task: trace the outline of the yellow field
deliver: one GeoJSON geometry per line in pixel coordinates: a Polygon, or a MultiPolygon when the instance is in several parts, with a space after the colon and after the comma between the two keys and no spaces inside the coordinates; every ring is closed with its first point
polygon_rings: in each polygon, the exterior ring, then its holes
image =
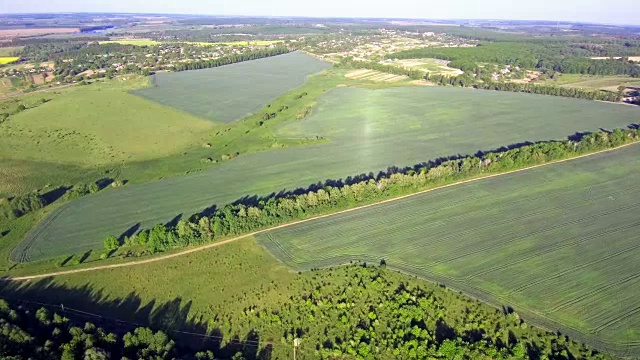
{"type": "Polygon", "coordinates": [[[0,65],[3,65],[15,62],[15,61],[19,60],[19,57],[0,57],[0,65]]]}

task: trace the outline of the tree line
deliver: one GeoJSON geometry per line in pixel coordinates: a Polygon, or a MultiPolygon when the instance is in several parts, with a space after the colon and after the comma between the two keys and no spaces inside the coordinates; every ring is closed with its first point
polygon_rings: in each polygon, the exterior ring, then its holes
{"type": "MultiPolygon", "coordinates": [[[[443,48],[423,48],[407,50],[387,55],[388,59],[434,58],[451,61],[450,66],[472,72],[482,63],[510,65],[527,69],[552,70],[567,73],[598,75],[626,75],[634,77],[640,77],[640,66],[624,57],[619,60],[598,60],[590,59],[591,56],[602,56],[602,52],[595,51],[589,46],[574,46],[565,42],[528,42],[505,42],[483,43],[473,47],[443,48]]],[[[610,56],[623,56],[611,54],[610,56]]],[[[635,52],[640,52],[637,48],[635,52]]]]}
{"type": "Polygon", "coordinates": [[[287,53],[291,51],[287,47],[281,46],[251,51],[239,54],[234,54],[214,59],[175,63],[172,69],[175,71],[181,71],[211,68],[227,65],[240,62],[275,56],[287,53]]]}
{"type": "Polygon", "coordinates": [[[171,249],[201,244],[218,239],[246,233],[317,215],[336,211],[411,193],[479,175],[497,173],[572,157],[640,140],[640,128],[634,127],[585,134],[579,139],[569,139],[562,141],[546,141],[510,149],[506,148],[483,154],[472,155],[444,161],[434,162],[408,169],[391,170],[386,173],[357,176],[346,180],[311,186],[304,191],[261,199],[251,202],[239,202],[222,207],[209,216],[194,215],[189,219],[180,220],[176,226],[157,225],[151,229],[142,231],[115,244],[109,236],[109,242],[105,241],[105,249],[112,251],[119,246],[129,247],[143,244],[148,253],[162,252],[171,249]]]}

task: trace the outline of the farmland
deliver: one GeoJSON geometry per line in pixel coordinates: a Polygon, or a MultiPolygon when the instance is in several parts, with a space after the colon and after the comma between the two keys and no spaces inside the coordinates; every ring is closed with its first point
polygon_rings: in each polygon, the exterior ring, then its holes
{"type": "Polygon", "coordinates": [[[447,65],[448,61],[429,58],[423,58],[419,59],[409,59],[389,61],[389,59],[383,63],[388,63],[405,67],[426,71],[432,74],[444,75],[449,76],[454,76],[459,75],[463,73],[460,69],[452,68],[447,65]]]}
{"type": "Polygon", "coordinates": [[[231,122],[242,118],[255,112],[280,95],[302,85],[310,74],[318,72],[329,67],[327,63],[322,62],[302,53],[291,53],[274,57],[238,63],[217,68],[175,73],[159,73],[154,76],[153,87],[136,91],[138,95],[165,105],[173,107],[207,119],[223,122],[231,122]]]}
{"type": "Polygon", "coordinates": [[[313,114],[305,120],[289,122],[276,132],[280,139],[302,139],[324,137],[329,142],[301,148],[280,149],[244,155],[203,172],[124,188],[79,199],[52,212],[14,253],[15,258],[20,258],[25,251],[29,260],[38,260],[75,253],[101,247],[103,239],[109,234],[118,236],[133,227],[147,228],[182,216],[186,217],[213,205],[222,205],[245,196],[263,196],[272,192],[304,186],[327,179],[338,179],[360,173],[377,172],[393,165],[407,166],[444,156],[473,153],[519,142],[563,138],[577,131],[592,131],[602,127],[620,127],[636,121],[640,116],[638,109],[632,107],[563,98],[451,88],[410,87],[376,90],[343,87],[332,90],[319,99],[313,114]]]}
{"type": "Polygon", "coordinates": [[[508,304],[545,327],[555,328],[600,347],[636,357],[640,352],[638,327],[640,320],[636,298],[640,285],[637,263],[640,256],[637,211],[640,201],[636,179],[640,174],[640,146],[634,145],[621,150],[418,195],[405,199],[276,230],[259,236],[259,240],[270,252],[296,271],[347,263],[351,260],[374,262],[384,259],[387,265],[407,273],[445,284],[496,304],[508,304]]]}
{"type": "Polygon", "coordinates": [[[12,116],[0,125],[0,152],[2,167],[0,174],[0,193],[16,193],[39,188],[47,184],[56,184],[56,179],[65,178],[69,179],[95,169],[121,166],[124,162],[143,161],[175,154],[188,147],[201,146],[205,137],[215,127],[209,122],[126,93],[128,89],[136,88],[145,82],[141,77],[134,77],[85,87],[73,87],[58,93],[36,94],[28,95],[19,100],[8,100],[3,103],[1,113],[4,109],[18,106],[18,102],[26,104],[28,109],[12,116]],[[68,171],[74,167],[92,170],[68,171]],[[41,104],[42,98],[47,102],[41,104]]]}
{"type": "Polygon", "coordinates": [[[19,57],[0,57],[0,65],[4,65],[12,63],[17,61],[18,59],[19,61],[19,57]]]}

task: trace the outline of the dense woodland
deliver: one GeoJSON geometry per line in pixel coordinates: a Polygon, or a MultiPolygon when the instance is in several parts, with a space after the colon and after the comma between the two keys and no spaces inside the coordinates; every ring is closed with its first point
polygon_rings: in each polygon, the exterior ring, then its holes
{"type": "Polygon", "coordinates": [[[567,158],[640,140],[640,129],[635,126],[627,129],[616,129],[612,132],[602,131],[583,135],[578,139],[569,139],[562,141],[549,141],[530,144],[509,149],[505,148],[492,152],[448,160],[431,162],[407,169],[390,169],[387,173],[361,175],[343,180],[330,181],[286,194],[280,194],[261,199],[244,199],[216,210],[211,214],[197,214],[186,220],[181,220],[174,226],[159,224],[153,228],[122,239],[111,236],[105,239],[105,249],[111,252],[123,246],[121,256],[139,256],[143,254],[161,252],[174,248],[200,244],[221,238],[242,234],[325,213],[369,203],[476,176],[506,171],[567,158]]]}
{"type": "Polygon", "coordinates": [[[490,63],[516,66],[526,69],[551,70],[566,73],[597,75],[628,75],[634,77],[640,77],[640,66],[626,58],[618,60],[593,60],[588,57],[605,56],[626,56],[640,54],[640,48],[637,42],[627,42],[629,46],[617,47],[615,52],[597,44],[577,44],[566,42],[549,42],[507,42],[483,43],[473,47],[447,48],[424,48],[404,51],[387,55],[388,59],[434,58],[451,61],[450,66],[461,69],[465,71],[474,72],[479,65],[490,63]]]}
{"type": "Polygon", "coordinates": [[[6,300],[0,299],[0,358],[8,360],[33,359],[57,359],[68,360],[81,359],[90,360],[123,359],[172,359],[178,357],[188,359],[214,359],[213,353],[205,351],[192,354],[178,350],[174,341],[161,331],[155,332],[147,328],[137,328],[120,336],[108,331],[89,322],[83,323],[70,321],[67,317],[43,307],[36,310],[21,306],[11,306],[6,300]]]}
{"type": "MultiPolygon", "coordinates": [[[[233,342],[227,344],[198,342],[187,349],[178,337],[174,342],[165,333],[144,328],[115,330],[115,334],[90,323],[68,320],[60,310],[17,308],[0,299],[0,355],[8,359],[30,358],[35,359],[119,359],[123,356],[127,358],[164,359],[212,359],[214,354],[219,358],[250,359],[291,359],[293,339],[298,339],[297,359],[422,359],[429,358],[452,359],[604,359],[608,357],[585,347],[558,333],[550,333],[530,326],[511,308],[497,309],[439,286],[413,279],[405,275],[388,270],[382,260],[380,266],[357,264],[331,269],[318,270],[297,278],[297,286],[304,291],[292,293],[289,299],[269,308],[257,303],[233,318],[218,318],[210,324],[240,322],[255,330],[252,337],[259,340],[250,346],[235,346],[233,342]]],[[[105,322],[106,327],[113,323],[105,322]]]]}

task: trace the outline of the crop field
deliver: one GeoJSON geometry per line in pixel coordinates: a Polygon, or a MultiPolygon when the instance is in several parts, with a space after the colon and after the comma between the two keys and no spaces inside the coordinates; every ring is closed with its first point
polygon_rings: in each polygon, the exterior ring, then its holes
{"type": "Polygon", "coordinates": [[[373,70],[365,69],[357,69],[359,70],[354,70],[344,75],[346,78],[351,79],[364,80],[376,82],[396,82],[410,79],[406,76],[389,74],[373,70]]]}
{"type": "Polygon", "coordinates": [[[13,57],[9,56],[11,57],[0,57],[0,65],[4,65],[9,64],[15,62],[19,60],[19,57],[13,57]]]}
{"type": "Polygon", "coordinates": [[[640,208],[640,148],[637,144],[617,151],[425,193],[401,200],[324,218],[261,234],[258,239],[271,253],[297,271],[346,263],[352,260],[377,262],[384,258],[388,266],[453,287],[498,305],[509,305],[548,328],[557,329],[602,348],[610,348],[635,356],[640,355],[640,310],[637,299],[640,289],[640,220],[637,215],[640,208]]]}
{"type": "Polygon", "coordinates": [[[53,212],[35,228],[13,254],[13,259],[39,260],[73,254],[101,247],[103,239],[109,235],[119,236],[133,227],[145,228],[183,216],[187,217],[213,205],[223,205],[245,196],[262,196],[285,189],[290,190],[328,179],[339,179],[358,174],[385,170],[390,166],[408,166],[444,156],[467,154],[522,142],[564,138],[576,132],[626,126],[640,119],[640,109],[635,107],[571,99],[524,94],[437,87],[407,87],[375,90],[345,87],[330,90],[319,99],[312,115],[301,121],[292,121],[278,130],[280,138],[298,139],[324,137],[330,141],[306,147],[278,149],[244,155],[230,161],[223,162],[208,170],[175,178],[169,178],[145,184],[133,184],[123,188],[78,199],[53,212]]]}
{"type": "Polygon", "coordinates": [[[556,79],[549,79],[541,82],[546,85],[556,85],[565,87],[598,89],[617,92],[617,87],[622,85],[625,86],[637,86],[638,80],[628,76],[598,76],[590,75],[568,74],[562,74],[556,79]]]}
{"type": "MultiPolygon", "coordinates": [[[[123,80],[109,83],[69,88],[61,93],[31,94],[19,100],[29,108],[10,117],[0,125],[0,192],[14,193],[31,184],[29,177],[35,176],[41,180],[39,186],[51,183],[58,173],[82,174],[97,166],[121,166],[124,162],[141,161],[177,153],[189,146],[199,146],[214,127],[212,123],[127,93],[128,88],[135,88],[143,79],[129,78],[127,83],[123,80]],[[38,104],[41,99],[50,100],[31,109],[31,104],[38,104]],[[76,172],[69,172],[69,168],[76,168],[76,172]],[[84,167],[88,170],[77,169],[84,167]]],[[[4,106],[17,106],[17,99],[10,99],[1,104],[0,113],[4,106]]]]}
{"type": "Polygon", "coordinates": [[[156,73],[153,87],[134,91],[138,95],[165,105],[173,107],[207,119],[223,122],[233,122],[255,112],[282,94],[302,85],[310,75],[328,68],[328,64],[302,53],[296,52],[273,57],[243,62],[215,68],[173,73],[156,73]]]}
{"type": "Polygon", "coordinates": [[[407,59],[390,61],[388,60],[384,62],[385,64],[390,62],[391,64],[398,65],[403,67],[416,69],[426,71],[432,74],[440,74],[450,76],[454,76],[459,75],[465,73],[461,70],[447,66],[449,61],[442,60],[429,58],[421,58],[419,59],[407,59]]]}

